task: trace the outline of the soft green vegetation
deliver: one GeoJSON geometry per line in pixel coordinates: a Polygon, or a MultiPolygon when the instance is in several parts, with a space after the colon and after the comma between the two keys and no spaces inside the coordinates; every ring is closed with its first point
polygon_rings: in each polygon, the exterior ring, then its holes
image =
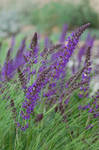
{"type": "Polygon", "coordinates": [[[25,132],[18,129],[16,130],[15,128],[9,100],[8,95],[11,95],[11,98],[14,99],[15,105],[17,108],[17,116],[20,121],[19,112],[21,107],[21,103],[22,103],[24,99],[24,95],[21,89],[18,85],[18,80],[17,83],[10,83],[7,85],[4,85],[8,87],[7,91],[9,91],[9,93],[7,94],[3,94],[0,98],[0,136],[2,137],[0,140],[0,150],[73,150],[77,149],[78,150],[82,150],[86,149],[90,150],[95,149],[93,150],[98,150],[99,140],[96,139],[94,142],[94,140],[96,137],[98,133],[99,128],[95,119],[93,120],[92,124],[95,125],[94,128],[87,130],[85,129],[86,127],[90,122],[91,114],[89,117],[87,111],[81,112],[78,109],[79,104],[87,104],[87,103],[92,100],[86,99],[79,99],[76,91],[72,97],[68,107],[67,106],[65,114],[66,112],[68,122],[63,122],[61,116],[58,112],[57,115],[54,111],[54,106],[48,111],[50,112],[45,112],[45,109],[42,103],[38,106],[40,107],[36,107],[35,112],[39,113],[40,112],[44,111],[44,117],[42,121],[38,124],[34,124],[32,115],[31,120],[29,123],[29,130],[28,128],[25,132]]]}
{"type": "Polygon", "coordinates": [[[61,1],[62,2],[51,2],[43,6],[43,8],[39,8],[39,6],[35,8],[35,6],[32,10],[28,11],[27,16],[28,17],[30,18],[30,23],[37,26],[39,30],[49,31],[49,34],[52,30],[52,28],[56,26],[60,28],[64,23],[66,23],[68,24],[70,28],[74,28],[75,26],[79,26],[84,23],[89,22],[91,23],[91,27],[96,28],[98,27],[98,16],[90,6],[89,3],[89,1],[81,1],[80,4],[76,5],[69,3],[61,1]]]}
{"type": "Polygon", "coordinates": [[[20,29],[25,26],[31,25],[36,26],[37,31],[41,32],[39,33],[44,33],[45,31],[45,34],[50,35],[53,33],[53,29],[56,27],[58,30],[58,32],[61,32],[61,29],[63,25],[65,23],[69,25],[69,30],[70,30],[85,23],[90,22],[91,24],[91,28],[96,30],[96,34],[98,38],[99,36],[99,32],[97,32],[98,30],[97,31],[99,24],[99,18],[97,13],[93,10],[89,4],[89,0],[82,0],[78,5],[74,5],[74,4],[61,1],[62,2],[51,2],[47,4],[46,4],[42,7],[37,3],[32,4],[28,2],[25,7],[15,9],[15,8],[14,4],[13,7],[11,4],[11,8],[3,11],[3,9],[0,10],[0,37],[8,37],[12,35],[15,35],[21,31],[20,29]]]}

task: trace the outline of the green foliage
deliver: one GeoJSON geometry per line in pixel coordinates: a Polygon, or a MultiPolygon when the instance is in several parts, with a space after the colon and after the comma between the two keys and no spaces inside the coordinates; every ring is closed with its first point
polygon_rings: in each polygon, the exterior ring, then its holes
{"type": "Polygon", "coordinates": [[[73,3],[61,2],[51,2],[43,6],[43,8],[37,8],[37,7],[32,10],[29,17],[30,17],[30,22],[33,24],[37,25],[39,29],[45,30],[50,32],[53,27],[55,26],[59,27],[66,23],[68,24],[70,28],[72,28],[76,26],[79,26],[84,23],[89,22],[91,23],[91,27],[92,27],[96,28],[98,25],[98,17],[96,13],[90,6],[88,2],[83,1],[83,2],[77,5],[71,4],[73,3]]]}
{"type": "Polygon", "coordinates": [[[91,23],[91,27],[96,28],[98,27],[98,14],[92,9],[90,5],[89,0],[85,1],[86,0],[82,1],[83,2],[79,4],[76,8],[76,9],[78,13],[79,14],[75,15],[76,17],[74,18],[79,20],[80,19],[81,20],[80,24],[84,23],[85,22],[90,22],[91,23]]]}
{"type": "MultiPolygon", "coordinates": [[[[0,102],[1,100],[0,107],[0,136],[3,136],[0,140],[0,150],[29,150],[68,150],[72,149],[73,150],[78,149],[76,150],[91,149],[98,150],[98,146],[99,142],[98,140],[95,140],[93,144],[92,143],[97,133],[95,132],[99,129],[98,128],[97,126],[92,129],[86,130],[85,129],[88,118],[87,111],[79,112],[78,108],[79,104],[81,104],[86,103],[86,99],[83,99],[83,101],[77,97],[77,92],[73,95],[71,99],[70,104],[66,109],[66,113],[68,122],[63,122],[60,113],[56,113],[55,114],[54,109],[51,109],[49,113],[47,112],[43,114],[45,114],[43,120],[38,124],[34,124],[33,119],[32,117],[29,123],[30,127],[24,132],[19,129],[15,130],[14,122],[12,117],[11,108],[9,104],[9,99],[6,99],[8,95],[5,95],[6,91],[3,95],[0,95],[0,102]]],[[[14,99],[15,105],[17,108],[17,116],[19,113],[19,111],[21,107],[21,104],[24,98],[24,96],[21,89],[17,86],[18,82],[17,80],[17,83],[10,83],[5,86],[8,86],[7,92],[9,90],[12,99],[14,99]]],[[[94,125],[98,122],[94,120],[94,125]]],[[[42,104],[40,104],[39,109],[40,109],[42,104]]],[[[88,98],[87,101],[89,101],[88,98]]]]}

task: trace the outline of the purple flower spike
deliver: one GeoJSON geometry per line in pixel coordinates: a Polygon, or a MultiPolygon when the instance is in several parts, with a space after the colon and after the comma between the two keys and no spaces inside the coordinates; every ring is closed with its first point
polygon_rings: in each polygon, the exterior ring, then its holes
{"type": "Polygon", "coordinates": [[[47,37],[46,36],[44,43],[44,47],[48,49],[50,46],[49,38],[47,37]]]}
{"type": "Polygon", "coordinates": [[[86,130],[90,129],[94,127],[95,126],[91,124],[87,126],[86,129],[86,130]]]}
{"type": "Polygon", "coordinates": [[[53,77],[55,79],[59,79],[60,76],[62,71],[63,71],[63,68],[65,68],[67,64],[67,63],[72,55],[73,52],[78,42],[80,37],[83,32],[90,24],[89,23],[82,26],[79,28],[78,29],[78,30],[72,33],[70,37],[68,37],[67,41],[67,45],[65,45],[64,44],[63,49],[61,52],[60,50],[52,55],[51,60],[51,61],[55,60],[55,63],[54,61],[53,66],[55,70],[53,74],[54,74],[53,77]]]}
{"type": "Polygon", "coordinates": [[[69,103],[69,99],[66,99],[64,103],[67,105],[69,103]]]}
{"type": "Polygon", "coordinates": [[[35,120],[35,122],[40,122],[43,118],[43,114],[38,114],[35,120]]]}
{"type": "Polygon", "coordinates": [[[15,70],[19,67],[26,63],[24,58],[23,53],[24,52],[26,47],[25,42],[26,44],[26,38],[24,38],[21,43],[20,47],[17,53],[15,58],[14,63],[15,70]]]}
{"type": "Polygon", "coordinates": [[[92,40],[90,33],[88,33],[87,38],[84,44],[80,49],[77,57],[78,57],[78,69],[79,69],[81,64],[82,58],[85,54],[86,53],[86,49],[89,47],[90,43],[92,43],[91,39],[92,40]]]}
{"type": "Polygon", "coordinates": [[[60,38],[59,42],[63,43],[65,40],[66,34],[68,27],[68,25],[66,24],[64,24],[62,32],[60,38]]]}
{"type": "Polygon", "coordinates": [[[20,123],[18,121],[17,123],[17,127],[21,127],[20,123]]]}
{"type": "Polygon", "coordinates": [[[25,126],[21,127],[21,130],[24,131],[29,127],[28,122],[25,126]]]}
{"type": "Polygon", "coordinates": [[[78,109],[81,110],[82,108],[81,104],[80,106],[79,104],[78,109]]]}
{"type": "MultiPolygon", "coordinates": [[[[45,59],[45,57],[43,57],[40,65],[37,69],[38,72],[36,78],[32,83],[31,85],[26,84],[28,86],[25,93],[25,99],[23,103],[22,104],[22,110],[20,115],[24,121],[26,120],[28,121],[29,120],[31,115],[35,110],[36,105],[39,104],[40,101],[44,93],[48,98],[47,98],[51,104],[49,107],[58,101],[60,102],[60,110],[62,115],[63,115],[65,111],[64,106],[62,103],[64,101],[62,101],[65,97],[65,104],[68,104],[70,96],[71,96],[73,90],[75,90],[81,87],[81,85],[87,84],[86,83],[86,81],[85,81],[78,83],[76,82],[75,84],[72,82],[68,83],[67,82],[67,86],[70,86],[70,84],[71,83],[71,86],[70,88],[67,87],[66,92],[64,89],[65,85],[65,79],[66,71],[65,73],[67,63],[69,62],[71,56],[77,45],[81,35],[83,32],[90,24],[89,23],[82,26],[77,30],[71,34],[71,36],[67,38],[66,42],[63,46],[63,44],[57,49],[55,45],[54,46],[50,48],[47,42],[47,46],[44,47],[49,47],[48,50],[53,52],[53,49],[58,50],[53,54],[50,52],[48,52],[48,54],[52,54],[51,57],[49,57],[45,59]],[[64,81],[64,83],[62,82],[61,81],[62,78],[64,81]],[[60,88],[57,88],[57,84],[58,86],[60,88]]],[[[38,53],[38,40],[37,33],[35,33],[31,42],[30,47],[31,50],[28,55],[28,59],[27,60],[27,55],[25,60],[22,51],[23,53],[23,49],[19,51],[16,57],[14,62],[16,68],[19,64],[18,63],[19,58],[24,58],[24,59],[26,66],[30,67],[29,69],[29,73],[31,73],[33,69],[31,64],[37,63],[38,53]],[[29,64],[28,62],[29,60],[29,64]]],[[[78,75],[74,76],[74,80],[77,80],[77,76],[82,76],[78,72],[78,75]]],[[[37,117],[37,121],[40,119],[42,119],[42,115],[38,115],[37,117]]],[[[24,126],[20,128],[24,131],[28,126],[24,125],[26,126],[24,126]]],[[[65,37],[66,34],[65,34],[63,39],[60,41],[64,41],[65,37]]],[[[25,44],[23,44],[24,46],[22,47],[25,47],[25,44]]],[[[35,73],[34,71],[33,74],[35,73]]]]}
{"type": "Polygon", "coordinates": [[[90,110],[88,112],[92,113],[93,111],[93,109],[91,107],[90,110]]]}

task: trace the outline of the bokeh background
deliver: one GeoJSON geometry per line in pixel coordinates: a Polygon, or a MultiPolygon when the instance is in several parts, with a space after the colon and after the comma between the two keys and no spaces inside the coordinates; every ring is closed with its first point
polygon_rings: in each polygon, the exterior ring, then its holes
{"type": "MultiPolygon", "coordinates": [[[[91,26],[89,30],[93,33],[91,34],[96,34],[97,40],[99,37],[99,0],[73,0],[75,1],[69,0],[0,0],[0,39],[10,38],[13,35],[21,35],[19,34],[29,35],[35,31],[37,31],[43,36],[49,36],[53,35],[57,37],[61,31],[63,24],[68,24],[69,28],[68,27],[68,31],[70,31],[79,26],[85,23],[90,22],[91,26]]],[[[86,37],[86,32],[85,35],[86,37]]]]}

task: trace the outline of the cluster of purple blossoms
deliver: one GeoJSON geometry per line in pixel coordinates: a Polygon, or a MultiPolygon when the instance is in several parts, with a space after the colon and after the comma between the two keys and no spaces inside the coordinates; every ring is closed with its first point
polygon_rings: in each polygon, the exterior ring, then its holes
{"type": "Polygon", "coordinates": [[[49,74],[48,73],[50,70],[50,68],[48,68],[42,72],[37,78],[35,82],[36,83],[31,84],[33,85],[28,87],[30,88],[28,88],[26,93],[26,97],[27,101],[26,99],[22,106],[25,110],[26,108],[26,113],[25,115],[23,111],[21,111],[22,118],[25,119],[29,119],[30,118],[30,114],[33,112],[34,108],[37,103],[37,100],[41,99],[40,98],[39,94],[42,88],[44,88],[44,86],[48,83],[49,79],[48,76],[49,74]]]}
{"type": "Polygon", "coordinates": [[[82,26],[76,31],[72,33],[70,37],[68,37],[66,41],[67,41],[67,45],[63,45],[60,51],[60,48],[59,51],[53,54],[51,60],[52,62],[54,59],[54,63],[51,65],[53,65],[53,69],[55,70],[53,74],[54,74],[54,78],[60,79],[59,78],[60,76],[63,72],[63,68],[65,68],[67,63],[68,63],[69,60],[72,55],[73,52],[75,48],[79,41],[79,39],[84,30],[90,25],[89,23],[87,24],[82,26]]]}
{"type": "MultiPolygon", "coordinates": [[[[89,23],[87,24],[82,26],[76,31],[72,33],[70,37],[67,38],[67,45],[65,45],[63,44],[58,50],[58,51],[53,54],[52,53],[51,59],[47,62],[49,62],[48,69],[45,64],[46,63],[43,63],[41,71],[38,73],[36,81],[30,86],[27,88],[26,97],[26,98],[23,104],[22,105],[23,111],[21,111],[21,115],[23,119],[27,120],[30,119],[30,114],[33,113],[34,109],[38,102],[40,98],[40,94],[42,89],[49,83],[48,90],[49,91],[45,92],[43,96],[46,97],[48,97],[49,101],[54,101],[53,103],[57,102],[55,100],[55,99],[57,100],[56,92],[57,94],[59,91],[59,90],[56,85],[57,85],[57,81],[65,74],[66,65],[68,62],[70,57],[71,57],[74,50],[78,42],[80,37],[83,32],[90,24],[89,23]],[[55,98],[54,100],[54,96],[56,96],[55,98]]],[[[73,89],[76,89],[81,86],[77,84],[73,86],[73,89]]],[[[67,93],[68,93],[69,96],[70,91],[70,89],[67,93]]],[[[49,50],[50,51],[52,48],[49,49],[49,50]]],[[[81,84],[86,84],[84,83],[83,83],[81,84]]],[[[61,97],[60,95],[59,97],[61,97]]]]}
{"type": "MultiPolygon", "coordinates": [[[[90,56],[90,51],[92,47],[94,39],[90,37],[90,41],[88,38],[86,41],[86,58],[84,66],[80,71],[78,71],[69,78],[68,81],[65,81],[67,64],[69,61],[79,41],[80,37],[84,31],[86,29],[89,27],[90,23],[83,25],[75,31],[65,40],[67,29],[67,25],[64,26],[63,31],[58,44],[54,45],[47,37],[45,40],[44,50],[43,51],[39,53],[40,49],[39,48],[38,37],[37,33],[35,33],[32,39],[31,43],[29,47],[29,50],[27,50],[26,45],[26,38],[24,38],[18,51],[14,59],[11,59],[11,53],[13,49],[13,44],[11,46],[7,54],[6,60],[4,65],[1,69],[1,74],[0,79],[1,81],[8,80],[6,81],[10,80],[15,74],[17,70],[19,80],[20,82],[25,95],[25,99],[23,103],[22,102],[22,106],[20,114],[23,120],[25,120],[26,124],[22,127],[20,123],[17,123],[17,126],[24,130],[29,127],[28,126],[28,121],[33,113],[35,113],[35,106],[45,98],[46,99],[45,103],[45,107],[48,106],[47,109],[58,102],[58,104],[56,108],[55,107],[55,112],[59,111],[62,116],[64,121],[68,121],[66,120],[65,109],[69,102],[71,96],[73,92],[74,91],[80,88],[81,90],[85,92],[89,88],[90,76],[91,69],[90,56]],[[26,84],[31,80],[31,76],[34,76],[32,75],[36,75],[36,79],[33,81],[32,79],[31,85],[26,84]],[[34,69],[34,64],[38,64],[39,62],[40,65],[38,69],[34,69]],[[82,76],[82,81],[77,81],[81,78],[82,76]],[[27,79],[25,75],[26,75],[27,73],[27,79]],[[40,63],[39,61],[41,58],[40,63]],[[43,95],[42,93],[43,90],[43,95]]],[[[43,113],[39,114],[37,114],[37,116],[35,120],[35,122],[39,122],[44,117],[43,113]]],[[[79,60],[81,63],[81,57],[83,57],[79,53],[79,60]]],[[[88,104],[87,108],[91,107],[88,104]]],[[[13,41],[12,43],[14,43],[14,39],[13,41]]]]}
{"type": "Polygon", "coordinates": [[[23,66],[25,64],[25,60],[23,56],[23,54],[26,48],[26,38],[23,39],[19,48],[16,55],[12,60],[11,55],[13,51],[15,43],[15,40],[13,36],[12,41],[11,48],[9,49],[6,57],[5,62],[2,68],[1,69],[1,73],[0,80],[2,81],[6,81],[11,80],[17,71],[18,68],[23,66]]]}

